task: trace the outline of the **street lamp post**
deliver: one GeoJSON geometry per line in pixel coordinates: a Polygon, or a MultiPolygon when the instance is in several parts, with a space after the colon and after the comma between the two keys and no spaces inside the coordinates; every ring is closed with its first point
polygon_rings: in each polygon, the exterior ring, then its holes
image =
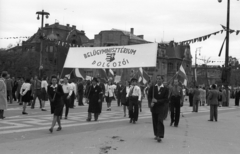
{"type": "MultiPolygon", "coordinates": [[[[42,76],[43,63],[42,60],[43,54],[42,56],[43,46],[43,36],[42,35],[44,34],[41,34],[41,44],[40,55],[40,59],[39,74],[39,78],[43,77],[42,76]]],[[[43,10],[41,11],[36,12],[37,16],[38,14],[37,19],[39,20],[40,19],[39,15],[43,16],[41,18],[41,30],[43,30],[44,18],[45,15],[47,19],[50,14],[48,12],[44,12],[44,10],[43,10]]]]}

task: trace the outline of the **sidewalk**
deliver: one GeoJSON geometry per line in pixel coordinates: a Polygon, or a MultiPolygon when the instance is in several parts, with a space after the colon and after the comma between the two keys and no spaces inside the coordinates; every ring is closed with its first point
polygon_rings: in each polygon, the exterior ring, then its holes
{"type": "Polygon", "coordinates": [[[54,131],[54,134],[49,134],[44,131],[40,133],[45,133],[44,137],[29,139],[24,139],[12,142],[4,143],[0,144],[1,153],[6,154],[84,154],[151,154],[191,154],[189,153],[198,154],[240,154],[240,132],[239,134],[240,126],[240,113],[238,108],[237,110],[219,113],[219,122],[211,122],[207,121],[209,118],[209,113],[196,113],[185,115],[185,117],[181,117],[180,123],[178,128],[169,126],[170,121],[169,118],[165,121],[165,137],[161,143],[156,142],[153,138],[152,123],[150,118],[145,119],[141,119],[134,125],[127,122],[129,121],[121,121],[113,123],[98,123],[93,125],[68,128],[64,128],[61,132],[54,131]]]}

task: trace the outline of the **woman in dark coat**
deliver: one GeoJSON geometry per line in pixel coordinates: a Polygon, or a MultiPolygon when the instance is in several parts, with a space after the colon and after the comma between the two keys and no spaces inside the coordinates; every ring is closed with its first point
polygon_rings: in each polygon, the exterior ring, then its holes
{"type": "Polygon", "coordinates": [[[63,108],[63,104],[62,97],[64,94],[63,89],[61,85],[57,84],[57,78],[56,76],[52,76],[51,80],[52,84],[50,85],[48,85],[47,94],[48,92],[48,97],[50,101],[51,110],[51,114],[53,114],[53,119],[51,128],[48,130],[52,133],[54,127],[56,123],[57,122],[59,126],[57,129],[57,131],[60,131],[62,129],[61,124],[61,123],[60,119],[63,108]]]}
{"type": "Polygon", "coordinates": [[[91,121],[91,119],[92,115],[90,114],[94,113],[94,116],[96,122],[98,119],[99,114],[101,111],[100,102],[101,104],[101,99],[103,94],[101,89],[100,86],[97,85],[97,81],[98,82],[96,78],[93,78],[92,83],[92,84],[89,88],[87,98],[89,103],[88,112],[88,119],[87,117],[86,121],[91,121]]]}

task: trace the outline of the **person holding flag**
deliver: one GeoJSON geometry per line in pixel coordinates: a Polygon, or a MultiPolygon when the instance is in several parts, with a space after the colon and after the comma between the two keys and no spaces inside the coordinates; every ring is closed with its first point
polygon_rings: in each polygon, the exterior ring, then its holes
{"type": "Polygon", "coordinates": [[[184,100],[182,88],[179,85],[178,87],[179,83],[178,79],[174,79],[174,83],[173,88],[172,86],[169,93],[169,97],[171,102],[171,121],[170,125],[171,127],[174,122],[174,126],[177,127],[178,127],[178,125],[180,117],[180,109],[182,105],[183,107],[183,102],[184,100]]]}

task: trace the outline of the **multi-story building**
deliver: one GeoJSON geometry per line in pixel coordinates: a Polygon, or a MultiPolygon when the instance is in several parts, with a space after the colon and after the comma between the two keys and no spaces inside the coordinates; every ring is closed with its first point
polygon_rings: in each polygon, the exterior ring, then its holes
{"type": "Polygon", "coordinates": [[[49,76],[53,74],[60,74],[62,70],[69,47],[69,43],[72,46],[81,46],[84,44],[88,44],[89,40],[84,31],[77,30],[75,25],[71,26],[69,24],[63,25],[58,24],[60,23],[55,23],[51,25],[47,24],[46,23],[42,30],[39,29],[35,34],[26,41],[22,41],[22,45],[17,48],[21,50],[15,50],[15,48],[12,48],[6,51],[6,54],[14,50],[16,54],[20,53],[16,60],[14,56],[9,59],[4,59],[0,58],[1,63],[5,63],[5,61],[11,61],[16,64],[7,68],[3,68],[3,64],[1,70],[5,69],[9,71],[12,75],[17,76],[21,76],[28,77],[38,75],[39,71],[40,63],[40,50],[42,54],[43,74],[49,76]]]}

